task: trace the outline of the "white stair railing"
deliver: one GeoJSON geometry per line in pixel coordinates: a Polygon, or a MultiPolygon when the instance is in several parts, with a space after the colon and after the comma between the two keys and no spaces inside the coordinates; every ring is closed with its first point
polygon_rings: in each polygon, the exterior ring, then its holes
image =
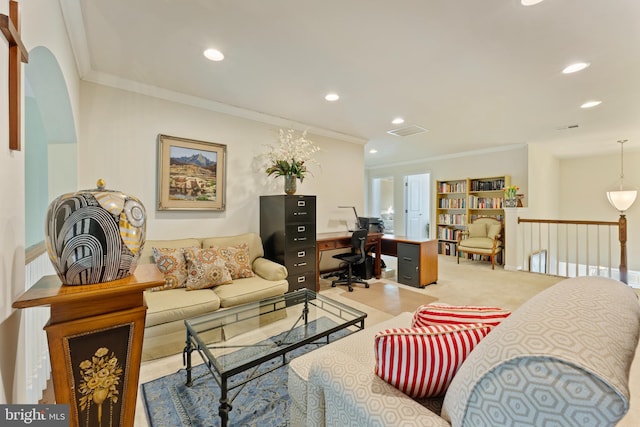
{"type": "MultiPolygon", "coordinates": [[[[50,364],[47,337],[43,329],[50,317],[50,307],[34,307],[23,311],[24,321],[25,353],[26,397],[27,401],[22,403],[36,404],[42,397],[42,391],[47,387],[47,381],[50,377],[51,368],[50,364]]],[[[44,245],[38,245],[35,249],[29,248],[25,263],[25,291],[35,284],[38,280],[47,275],[56,274],[47,254],[44,250],[44,245]]]]}

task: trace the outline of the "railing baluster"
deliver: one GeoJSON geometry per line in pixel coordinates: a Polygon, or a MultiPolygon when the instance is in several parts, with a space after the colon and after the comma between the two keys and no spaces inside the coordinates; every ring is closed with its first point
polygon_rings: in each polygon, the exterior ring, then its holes
{"type": "Polygon", "coordinates": [[[560,224],[556,224],[556,273],[559,277],[560,273],[560,224]]]}
{"type": "Polygon", "coordinates": [[[600,276],[600,249],[599,251],[600,245],[600,226],[599,223],[596,227],[597,239],[596,246],[598,249],[596,252],[596,256],[597,276],[600,276]]]}
{"type": "Polygon", "coordinates": [[[589,240],[590,242],[589,235],[590,230],[588,225],[585,226],[586,230],[586,243],[585,241],[586,247],[586,275],[588,276],[590,275],[590,271],[589,269],[590,265],[589,260],[590,253],[589,248],[589,240]]]}
{"type": "Polygon", "coordinates": [[[579,276],[579,246],[578,235],[579,233],[578,224],[576,224],[575,237],[575,241],[576,245],[575,246],[576,250],[575,263],[575,274],[574,278],[579,276]]]}
{"type": "Polygon", "coordinates": [[[608,229],[609,240],[608,249],[608,276],[611,277],[612,273],[611,267],[612,261],[612,254],[611,235],[611,230],[612,226],[609,226],[608,229]]]}
{"type": "MultiPolygon", "coordinates": [[[[612,228],[616,228],[618,232],[618,240],[620,240],[620,230],[621,226],[619,222],[603,221],[559,220],[549,220],[527,219],[517,218],[521,228],[523,259],[523,265],[527,264],[528,257],[535,252],[546,251],[547,273],[568,277],[584,275],[589,276],[594,275],[599,276],[606,271],[608,276],[612,277],[614,273],[612,268],[614,243],[612,228]],[[555,252],[552,240],[551,224],[555,224],[555,252]],[[560,246],[561,235],[564,231],[564,252],[560,246]],[[546,242],[543,237],[542,223],[546,225],[546,242]],[[555,258],[555,271],[549,262],[555,258]],[[575,269],[570,267],[571,261],[575,262],[575,269]],[[584,251],[584,259],[580,259],[582,251],[584,251]],[[596,232],[595,240],[590,234],[596,232]],[[606,267],[600,264],[606,260],[606,267]],[[539,224],[534,231],[534,223],[539,224]],[[572,232],[576,234],[572,237],[568,236],[572,232]],[[534,232],[538,232],[538,236],[533,236],[534,232]],[[537,243],[537,247],[534,246],[534,239],[537,243]],[[525,249],[529,246],[529,254],[525,249]],[[590,271],[593,266],[594,274],[590,271]],[[601,235],[605,231],[607,236],[601,235]],[[526,235],[528,230],[531,235],[526,235]],[[596,254],[591,254],[594,249],[596,254]],[[605,230],[600,226],[606,226],[605,230]],[[529,241],[528,246],[525,240],[529,241]],[[564,265],[564,269],[560,268],[564,265]]],[[[626,266],[625,254],[621,243],[620,266],[626,266]]]]}

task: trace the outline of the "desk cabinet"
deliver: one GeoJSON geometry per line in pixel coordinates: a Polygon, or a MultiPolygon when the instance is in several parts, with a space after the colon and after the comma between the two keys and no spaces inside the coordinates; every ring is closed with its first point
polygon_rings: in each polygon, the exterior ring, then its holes
{"type": "Polygon", "coordinates": [[[284,265],[288,271],[289,292],[306,287],[315,291],[316,263],[316,196],[288,195],[260,196],[260,233],[264,248],[266,258],[284,265]]]}
{"type": "Polygon", "coordinates": [[[397,282],[411,286],[422,287],[437,282],[438,276],[438,241],[425,239],[412,239],[401,236],[389,235],[384,235],[382,239],[382,254],[397,257],[397,282]]]}
{"type": "Polygon", "coordinates": [[[419,245],[403,243],[398,243],[397,248],[397,278],[399,283],[417,287],[420,287],[420,249],[419,245]]]}

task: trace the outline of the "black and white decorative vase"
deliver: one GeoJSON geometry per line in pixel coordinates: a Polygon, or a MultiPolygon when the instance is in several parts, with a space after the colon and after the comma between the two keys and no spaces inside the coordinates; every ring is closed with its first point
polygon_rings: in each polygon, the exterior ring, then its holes
{"type": "Polygon", "coordinates": [[[45,232],[45,244],[52,263],[63,284],[70,285],[81,285],[101,283],[119,279],[129,276],[134,272],[145,241],[146,227],[146,211],[139,199],[121,192],[104,189],[104,181],[99,179],[96,189],[65,194],[58,197],[49,205],[46,217],[45,232]]]}
{"type": "Polygon", "coordinates": [[[506,209],[507,208],[513,208],[517,207],[517,199],[515,198],[506,198],[504,201],[506,209]]]}

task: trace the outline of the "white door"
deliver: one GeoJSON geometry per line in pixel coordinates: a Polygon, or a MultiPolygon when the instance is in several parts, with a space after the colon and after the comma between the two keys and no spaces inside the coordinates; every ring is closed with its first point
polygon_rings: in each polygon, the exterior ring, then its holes
{"type": "Polygon", "coordinates": [[[425,238],[429,238],[429,211],[430,189],[430,174],[409,175],[405,177],[405,214],[406,222],[405,229],[407,237],[425,238]]]}

